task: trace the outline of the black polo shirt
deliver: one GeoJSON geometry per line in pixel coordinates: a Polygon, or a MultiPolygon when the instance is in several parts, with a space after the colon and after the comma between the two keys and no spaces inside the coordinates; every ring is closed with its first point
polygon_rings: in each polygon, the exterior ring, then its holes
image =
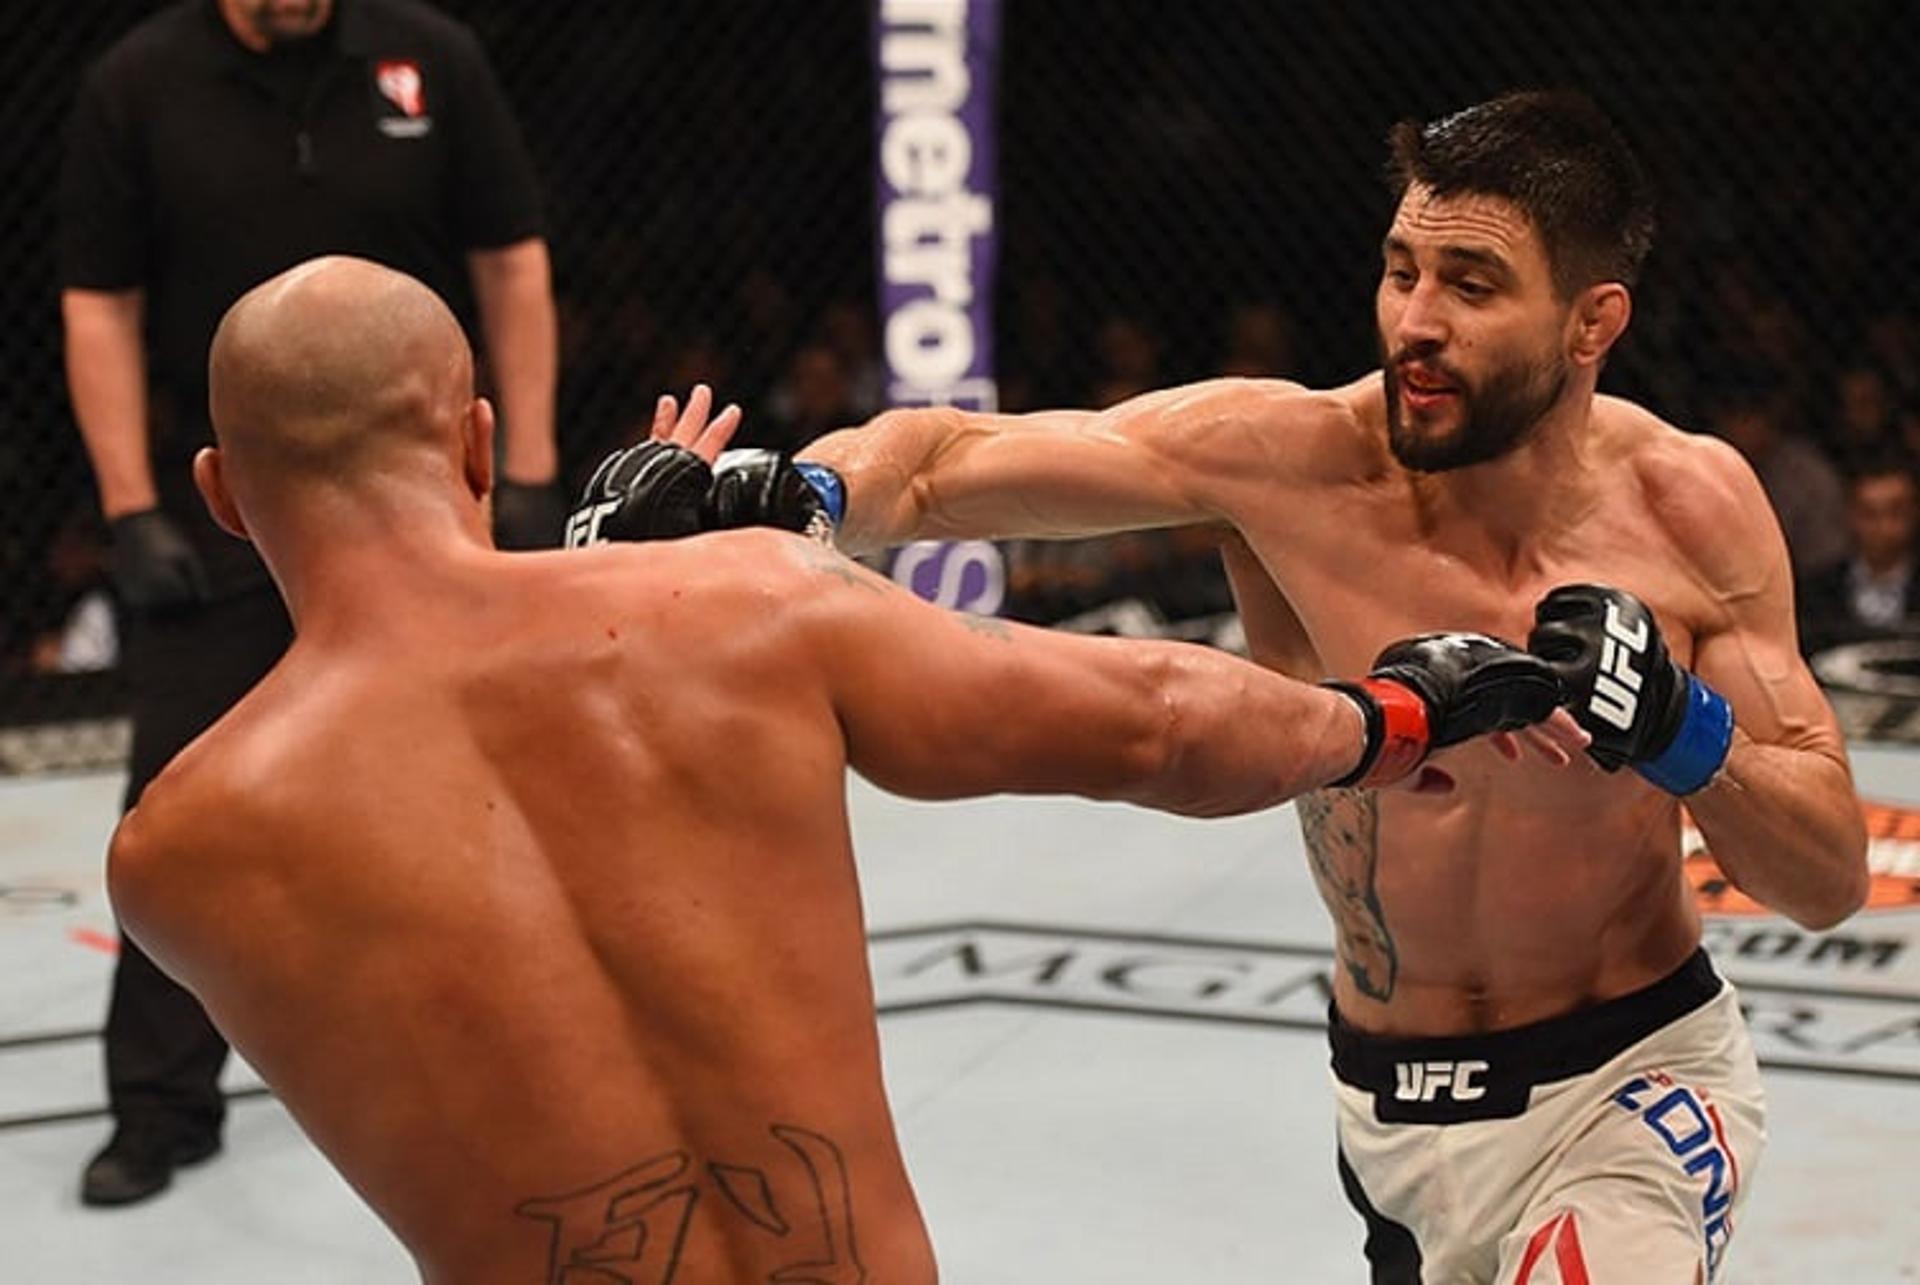
{"type": "Polygon", "coordinates": [[[238,42],[210,0],[181,0],[137,26],[88,70],[72,120],[61,192],[61,272],[65,287],[146,290],[155,454],[163,472],[207,440],[205,371],[210,340],[225,309],[247,289],[307,258],[326,253],[354,253],[422,278],[467,317],[466,251],[507,244],[541,233],[538,197],[526,148],[481,47],[469,29],[419,0],[337,0],[330,26],[300,55],[254,53],[238,42]]]}

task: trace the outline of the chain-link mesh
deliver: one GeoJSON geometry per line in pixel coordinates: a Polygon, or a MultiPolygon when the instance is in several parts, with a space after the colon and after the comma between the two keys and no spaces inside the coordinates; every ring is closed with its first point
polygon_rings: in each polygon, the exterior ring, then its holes
{"type": "MultiPolygon", "coordinates": [[[[1385,129],[1526,85],[1573,85],[1592,92],[1637,145],[1660,193],[1661,233],[1637,298],[1634,323],[1604,382],[1685,424],[1732,431],[1756,406],[1838,458],[1879,440],[1920,441],[1920,290],[1916,290],[1920,83],[1911,66],[1920,8],[1902,0],[1576,5],[1294,0],[1004,0],[997,343],[1004,406],[1101,405],[1143,388],[1229,371],[1342,383],[1375,360],[1370,301],[1389,201],[1380,178],[1385,129]]],[[[870,6],[743,0],[641,0],[623,4],[445,0],[481,34],[526,130],[547,197],[563,324],[562,453],[571,477],[630,431],[657,391],[707,379],[750,409],[749,441],[789,446],[875,409],[883,386],[874,329],[870,6]]],[[[60,134],[81,67],[155,4],[92,0],[77,5],[10,5],[0,19],[0,92],[5,114],[0,254],[0,581],[0,729],[56,725],[30,743],[1,729],[0,767],[110,756],[117,742],[84,728],[117,708],[113,672],[75,672],[112,656],[101,636],[104,538],[64,391],[51,249],[60,134]]],[[[1148,599],[1163,614],[1206,618],[1226,605],[1205,532],[1014,553],[1013,612],[1053,620],[1122,596],[1148,599]]]]}

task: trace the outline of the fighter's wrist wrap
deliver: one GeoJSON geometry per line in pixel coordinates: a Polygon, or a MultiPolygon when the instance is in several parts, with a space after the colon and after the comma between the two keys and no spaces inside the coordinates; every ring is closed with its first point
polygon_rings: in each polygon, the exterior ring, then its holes
{"type": "Polygon", "coordinates": [[[837,529],[842,523],[846,507],[846,494],[844,482],[840,475],[829,466],[811,461],[793,460],[793,468],[819,497],[830,523],[837,529]]]}
{"type": "Polygon", "coordinates": [[[1349,774],[1331,783],[1331,788],[1369,788],[1394,782],[1414,770],[1426,755],[1430,737],[1430,718],[1426,701],[1412,689],[1391,680],[1368,678],[1355,682],[1332,680],[1320,684],[1350,698],[1362,712],[1366,738],[1359,763],[1349,774]]]}
{"type": "Polygon", "coordinates": [[[1687,684],[1683,714],[1674,735],[1662,752],[1649,759],[1632,765],[1635,771],[1655,786],[1679,797],[1691,794],[1706,786],[1719,771],[1730,751],[1734,721],[1729,702],[1696,676],[1681,670],[1687,684]]]}

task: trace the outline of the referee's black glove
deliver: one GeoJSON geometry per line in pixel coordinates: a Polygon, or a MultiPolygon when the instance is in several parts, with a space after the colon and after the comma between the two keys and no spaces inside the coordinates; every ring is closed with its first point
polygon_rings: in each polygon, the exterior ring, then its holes
{"type": "Polygon", "coordinates": [[[134,610],[161,615],[203,603],[209,598],[209,581],[199,555],[172,519],[156,507],[120,515],[109,523],[111,539],[110,570],[113,583],[123,602],[134,610]]]}
{"type": "Polygon", "coordinates": [[[566,499],[557,480],[543,483],[520,483],[503,478],[498,480],[493,493],[493,522],[496,545],[502,550],[529,550],[559,547],[567,510],[566,499]]]}

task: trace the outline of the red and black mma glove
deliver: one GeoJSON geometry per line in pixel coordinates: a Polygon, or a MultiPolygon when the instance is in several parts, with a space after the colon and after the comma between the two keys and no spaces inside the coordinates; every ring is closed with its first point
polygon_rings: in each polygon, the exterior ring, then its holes
{"type": "Polygon", "coordinates": [[[1609,773],[1627,765],[1657,787],[1681,797],[1708,785],[1723,764],[1731,747],[1734,720],[1730,704],[1707,684],[1672,660],[1651,611],[1631,593],[1605,586],[1578,584],[1556,587],[1537,604],[1527,650],[1549,663],[1561,679],[1569,712],[1592,739],[1586,753],[1609,773]]]}
{"type": "Polygon", "coordinates": [[[1333,681],[1324,684],[1356,701],[1366,722],[1366,743],[1358,766],[1333,786],[1372,788],[1397,781],[1414,771],[1431,752],[1487,733],[1520,729],[1549,718],[1562,700],[1561,683],[1548,663],[1500,640],[1482,634],[1453,632],[1423,635],[1394,642],[1381,652],[1366,678],[1357,683],[1333,681]]]}
{"type": "Polygon", "coordinates": [[[725,451],[712,469],[695,452],[663,441],[649,440],[610,455],[593,473],[567,523],[567,545],[574,548],[598,542],[668,539],[716,530],[769,526],[807,535],[828,545],[844,508],[844,489],[838,475],[826,466],[797,462],[772,450],[725,451]]]}

